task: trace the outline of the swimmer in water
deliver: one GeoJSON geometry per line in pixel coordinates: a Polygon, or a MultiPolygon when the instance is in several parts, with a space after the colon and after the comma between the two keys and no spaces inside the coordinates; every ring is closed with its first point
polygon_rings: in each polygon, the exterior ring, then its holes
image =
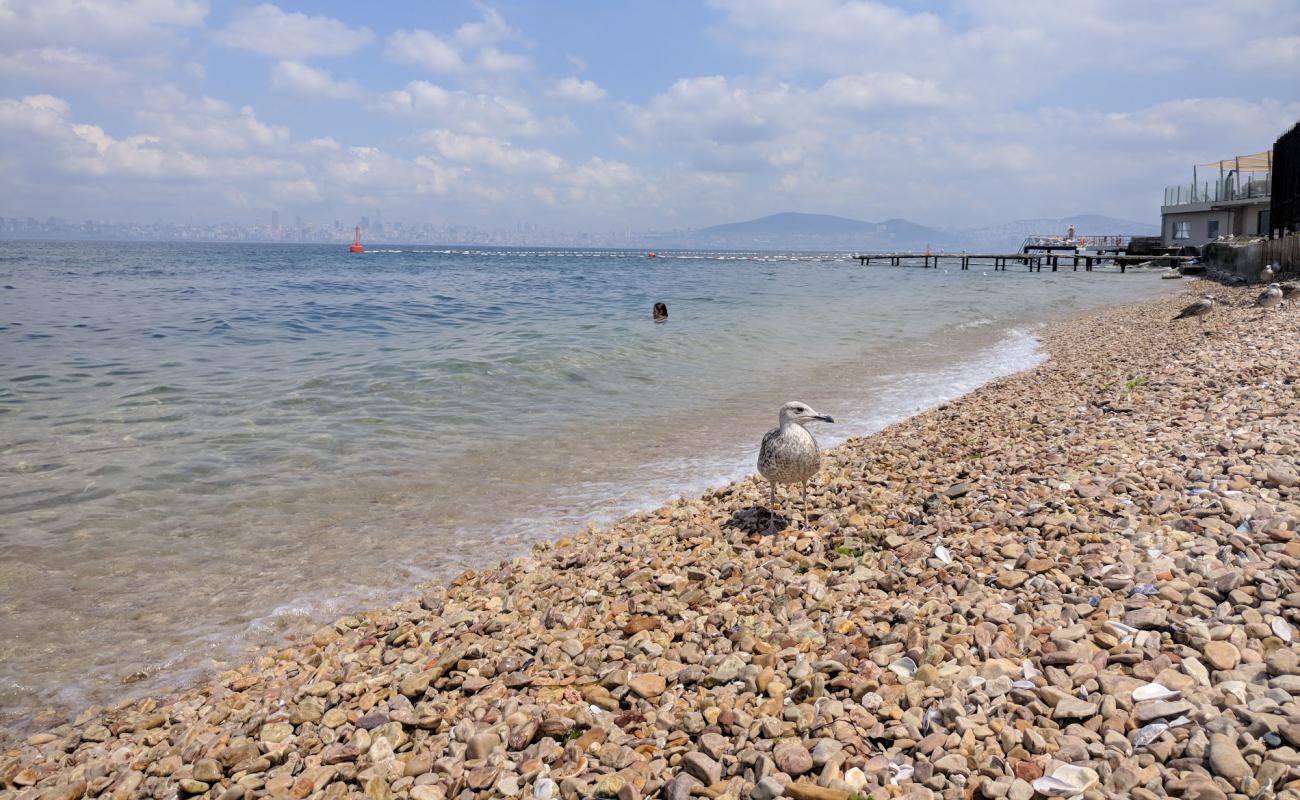
{"type": "Polygon", "coordinates": [[[663,322],[667,320],[668,316],[668,311],[666,305],[662,302],[655,302],[653,309],[653,319],[657,322],[663,322]]]}

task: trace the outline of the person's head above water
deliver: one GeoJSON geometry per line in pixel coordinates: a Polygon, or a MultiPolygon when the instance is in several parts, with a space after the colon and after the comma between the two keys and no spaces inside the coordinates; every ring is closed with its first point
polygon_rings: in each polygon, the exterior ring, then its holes
{"type": "Polygon", "coordinates": [[[666,305],[662,302],[655,302],[653,309],[653,318],[657,321],[662,321],[668,319],[668,311],[666,305]]]}

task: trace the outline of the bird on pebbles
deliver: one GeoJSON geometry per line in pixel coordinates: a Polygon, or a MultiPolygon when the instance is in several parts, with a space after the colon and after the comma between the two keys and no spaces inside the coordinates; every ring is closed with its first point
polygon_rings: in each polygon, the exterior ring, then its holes
{"type": "Polygon", "coordinates": [[[1216,300],[1212,295],[1206,294],[1191,304],[1185,307],[1173,320],[1196,317],[1203,326],[1205,316],[1209,314],[1214,307],[1216,300]]]}
{"type": "Polygon", "coordinates": [[[1271,283],[1256,299],[1254,305],[1259,308],[1265,309],[1277,306],[1281,303],[1284,297],[1283,291],[1279,283],[1271,283]]]}
{"type": "Polygon", "coordinates": [[[1276,270],[1272,264],[1262,266],[1259,276],[1259,283],[1271,283],[1276,274],[1276,270]]]}
{"type": "Polygon", "coordinates": [[[805,403],[793,400],[783,405],[779,412],[779,426],[771,430],[763,437],[757,463],[758,471],[770,483],[771,514],[767,534],[776,533],[776,496],[778,484],[801,483],[805,526],[808,518],[807,493],[807,481],[816,474],[820,466],[820,453],[818,444],[806,426],[813,422],[835,422],[831,416],[817,412],[805,403]]]}

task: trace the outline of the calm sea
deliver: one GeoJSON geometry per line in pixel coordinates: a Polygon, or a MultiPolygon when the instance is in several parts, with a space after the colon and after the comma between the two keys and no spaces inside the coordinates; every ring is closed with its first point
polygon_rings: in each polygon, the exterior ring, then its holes
{"type": "Polygon", "coordinates": [[[757,443],[783,401],[799,398],[840,422],[817,431],[824,445],[872,431],[1042,359],[1031,326],[1054,313],[1143,298],[1168,289],[1155,275],[864,267],[842,255],[632,252],[394,247],[353,255],[340,246],[9,242],[0,255],[0,722],[15,727],[41,707],[70,708],[176,683],[306,626],[411,593],[415,584],[519,553],[530,543],[751,473],[757,443]],[[656,300],[670,308],[666,325],[650,320],[656,300]],[[149,677],[124,688],[133,672],[149,677]]]}

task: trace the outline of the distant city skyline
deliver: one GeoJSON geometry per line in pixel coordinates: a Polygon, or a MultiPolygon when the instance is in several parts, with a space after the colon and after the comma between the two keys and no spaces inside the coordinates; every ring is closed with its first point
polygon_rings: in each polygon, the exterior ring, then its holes
{"type": "Polygon", "coordinates": [[[397,221],[383,223],[381,211],[373,221],[365,215],[355,222],[305,220],[298,216],[290,227],[281,225],[278,211],[272,211],[267,224],[172,222],[115,223],[90,219],[76,221],[54,217],[0,216],[0,239],[225,243],[343,244],[352,240],[354,230],[360,228],[363,241],[370,245],[538,247],[542,248],[693,249],[848,252],[929,248],[953,250],[968,247],[1015,250],[1027,236],[1062,233],[1078,226],[1081,235],[1155,235],[1158,225],[1086,214],[1057,219],[1029,218],[976,228],[935,228],[903,219],[872,221],[814,215],[782,214],[715,227],[675,229],[625,229],[598,231],[564,231],[521,221],[511,226],[490,227],[397,221]]]}
{"type": "Polygon", "coordinates": [[[1300,117],[1300,18],[1290,0],[1125,3],[1118,0],[1064,0],[1053,4],[830,0],[720,0],[631,4],[570,0],[556,4],[454,0],[437,4],[79,0],[0,0],[0,215],[288,228],[296,220],[355,220],[368,214],[493,231],[523,223],[577,237],[583,231],[688,229],[794,210],[867,219],[908,218],[943,227],[981,226],[1024,216],[1065,216],[1083,209],[1144,222],[1156,219],[1164,185],[1188,181],[1192,165],[1262,150],[1300,117]]]}

